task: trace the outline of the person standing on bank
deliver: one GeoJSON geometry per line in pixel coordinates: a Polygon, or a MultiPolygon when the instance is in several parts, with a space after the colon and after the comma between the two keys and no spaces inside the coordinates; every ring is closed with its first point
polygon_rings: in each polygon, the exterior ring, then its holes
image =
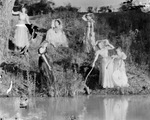
{"type": "Polygon", "coordinates": [[[99,49],[97,50],[95,54],[95,58],[92,66],[93,67],[95,66],[95,62],[96,62],[99,56],[99,54],[102,58],[101,62],[101,66],[99,68],[100,70],[98,71],[102,72],[100,74],[101,76],[99,78],[99,83],[101,83],[103,88],[112,88],[114,87],[114,83],[112,78],[113,70],[113,60],[110,55],[109,57],[108,55],[108,51],[114,49],[114,46],[110,44],[108,40],[106,39],[104,40],[100,40],[96,41],[96,43],[99,49]],[[102,75],[102,80],[101,78],[102,75]]]}
{"type": "Polygon", "coordinates": [[[14,43],[16,46],[17,50],[21,50],[26,47],[28,48],[29,46],[29,40],[28,33],[28,29],[25,24],[31,24],[29,20],[29,16],[27,14],[27,10],[24,6],[23,8],[22,6],[21,11],[16,11],[16,12],[12,10],[12,14],[17,15],[19,15],[19,20],[17,25],[15,26],[17,27],[15,31],[14,42],[14,43]]]}
{"type": "Polygon", "coordinates": [[[94,25],[95,21],[93,20],[94,14],[93,13],[89,13],[84,15],[83,15],[82,19],[87,22],[87,26],[85,38],[84,45],[85,43],[85,50],[88,54],[91,50],[91,49],[95,50],[95,38],[94,25]]]}

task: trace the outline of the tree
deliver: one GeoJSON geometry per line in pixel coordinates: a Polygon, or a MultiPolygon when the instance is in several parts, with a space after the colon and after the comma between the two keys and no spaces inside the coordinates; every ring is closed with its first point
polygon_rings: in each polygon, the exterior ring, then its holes
{"type": "Polygon", "coordinates": [[[125,2],[121,3],[121,8],[120,6],[119,11],[128,11],[132,10],[141,11],[141,9],[145,6],[143,5],[138,4],[140,5],[134,5],[133,0],[126,0],[125,2]]]}
{"type": "Polygon", "coordinates": [[[62,11],[67,11],[74,12],[78,12],[79,8],[78,8],[71,6],[70,2],[69,4],[65,5],[67,6],[62,6],[55,8],[55,11],[61,12],[62,11]]]}
{"type": "Polygon", "coordinates": [[[100,7],[101,8],[97,11],[100,13],[107,12],[112,12],[111,8],[109,7],[111,6],[104,6],[100,7]]]}
{"type": "Polygon", "coordinates": [[[93,12],[93,7],[89,6],[87,9],[87,12],[93,12]]]}
{"type": "Polygon", "coordinates": [[[121,7],[118,9],[121,11],[126,11],[130,10],[133,4],[132,1],[134,0],[126,0],[125,2],[121,3],[121,7]]]}
{"type": "Polygon", "coordinates": [[[10,36],[11,28],[12,12],[12,11],[14,4],[15,0],[1,0],[0,13],[0,58],[1,56],[0,60],[0,64],[2,62],[2,58],[3,58],[7,57],[8,47],[8,41],[10,36]]]}

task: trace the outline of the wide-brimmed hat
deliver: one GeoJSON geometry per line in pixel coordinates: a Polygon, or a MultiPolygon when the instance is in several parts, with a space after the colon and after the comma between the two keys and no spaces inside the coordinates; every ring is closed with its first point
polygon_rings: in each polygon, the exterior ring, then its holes
{"type": "Polygon", "coordinates": [[[98,46],[100,49],[106,46],[107,45],[109,45],[109,40],[108,39],[105,39],[101,40],[97,40],[95,44],[97,45],[95,46],[98,46]],[[101,47],[99,47],[99,46],[100,46],[101,47]]]}

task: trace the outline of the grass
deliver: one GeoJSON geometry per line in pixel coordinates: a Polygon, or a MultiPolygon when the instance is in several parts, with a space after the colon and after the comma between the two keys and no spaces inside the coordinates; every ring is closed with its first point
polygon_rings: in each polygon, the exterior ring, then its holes
{"type": "MultiPolygon", "coordinates": [[[[83,14],[81,13],[66,11],[61,12],[57,12],[50,14],[39,16],[35,16],[31,17],[31,22],[36,25],[47,30],[50,28],[51,23],[52,19],[61,18],[63,22],[64,30],[68,39],[69,43],[69,48],[65,49],[61,48],[53,52],[49,49],[48,56],[53,54],[54,65],[54,71],[55,81],[53,85],[52,84],[47,92],[47,86],[44,86],[45,92],[38,92],[39,86],[34,87],[39,80],[38,74],[39,76],[38,59],[39,57],[37,51],[44,37],[45,33],[41,32],[38,32],[38,35],[34,42],[31,42],[31,46],[29,49],[29,54],[26,56],[19,56],[9,53],[7,58],[5,58],[6,65],[2,67],[6,73],[5,74],[7,78],[3,78],[8,80],[7,85],[12,80],[14,81],[13,95],[27,94],[30,96],[65,96],[73,96],[79,93],[84,93],[84,86],[82,83],[90,68],[93,61],[94,55],[93,51],[87,55],[84,51],[83,39],[86,28],[86,23],[81,18],[83,14]],[[75,73],[71,68],[72,64],[78,64],[80,70],[75,73]],[[11,67],[9,69],[9,63],[11,67]],[[81,67],[85,67],[82,70],[81,67]],[[22,93],[19,92],[22,91],[22,93]]],[[[130,88],[126,90],[126,94],[135,93],[143,89],[143,87],[147,88],[149,94],[149,79],[147,73],[149,70],[150,63],[149,60],[149,53],[150,38],[149,33],[150,23],[148,14],[133,11],[129,12],[107,13],[95,14],[95,24],[96,40],[108,38],[112,44],[116,47],[121,46],[128,57],[126,61],[127,74],[129,78],[130,88]],[[141,86],[138,85],[141,83],[141,86]]],[[[89,77],[88,82],[91,89],[96,89],[98,85],[98,66],[96,67],[89,77]]],[[[16,19],[12,20],[12,26],[11,37],[13,38],[16,19]]],[[[113,90],[108,94],[119,94],[113,90]]],[[[101,90],[100,94],[105,94],[106,90],[101,90]]],[[[111,51],[113,52],[109,54],[114,54],[116,51],[111,51]]],[[[100,65],[97,62],[97,66],[100,65]]]]}

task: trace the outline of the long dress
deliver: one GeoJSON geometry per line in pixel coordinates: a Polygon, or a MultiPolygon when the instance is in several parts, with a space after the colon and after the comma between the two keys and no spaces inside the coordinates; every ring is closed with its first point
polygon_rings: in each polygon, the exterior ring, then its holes
{"type": "Polygon", "coordinates": [[[15,26],[17,27],[15,31],[14,42],[15,45],[20,48],[24,48],[26,45],[28,48],[29,44],[28,31],[28,30],[25,24],[26,24],[26,15],[20,14],[19,19],[20,19],[18,24],[15,26]]]}
{"type": "Polygon", "coordinates": [[[85,18],[85,16],[84,16],[81,18],[85,21],[87,21],[87,27],[86,32],[85,39],[84,43],[85,41],[84,45],[85,43],[85,50],[88,54],[92,49],[92,47],[95,51],[95,38],[94,25],[94,20],[92,20],[90,21],[85,18]]]}
{"type": "MultiPolygon", "coordinates": [[[[113,69],[113,59],[112,58],[108,56],[108,49],[106,48],[99,50],[97,54],[101,55],[102,58],[101,63],[102,66],[100,67],[101,69],[100,70],[102,74],[102,84],[103,88],[113,88],[114,86],[113,77],[112,79],[113,69]]],[[[98,80],[101,81],[101,79],[98,80]]]]}
{"type": "Polygon", "coordinates": [[[125,64],[123,60],[124,59],[126,59],[126,55],[122,52],[120,56],[119,57],[121,58],[118,58],[114,59],[114,71],[112,77],[113,75],[113,80],[115,84],[115,86],[124,87],[128,87],[129,86],[128,81],[128,79],[126,73],[125,64]]]}

